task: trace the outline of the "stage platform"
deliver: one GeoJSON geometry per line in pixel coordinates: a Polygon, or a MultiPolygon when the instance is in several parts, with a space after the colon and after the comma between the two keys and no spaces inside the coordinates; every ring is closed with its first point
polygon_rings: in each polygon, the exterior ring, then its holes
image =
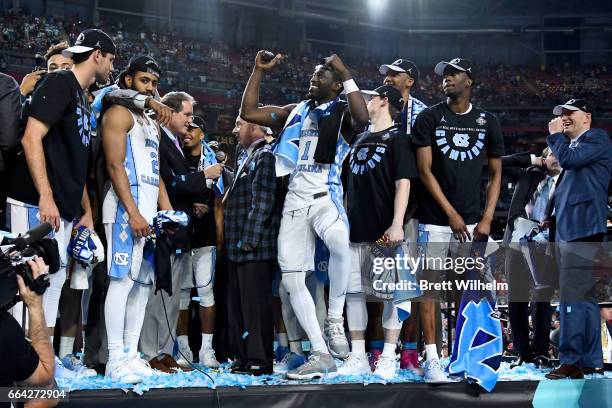
{"type": "Polygon", "coordinates": [[[63,404],[72,408],[85,407],[167,408],[190,407],[256,408],[261,407],[287,408],[292,407],[333,408],[433,407],[437,408],[482,407],[508,408],[513,407],[557,408],[572,407],[598,408],[612,407],[612,372],[608,371],[604,376],[589,376],[583,380],[546,380],[544,376],[546,372],[529,365],[510,370],[508,363],[501,363],[500,380],[491,394],[474,385],[460,382],[433,385],[424,383],[421,378],[404,369],[397,379],[387,383],[374,376],[327,378],[305,382],[288,381],[279,375],[256,377],[232,374],[224,370],[208,372],[215,381],[214,385],[204,374],[197,372],[160,375],[132,388],[112,383],[100,376],[85,380],[57,380],[60,387],[72,390],[63,404]]]}

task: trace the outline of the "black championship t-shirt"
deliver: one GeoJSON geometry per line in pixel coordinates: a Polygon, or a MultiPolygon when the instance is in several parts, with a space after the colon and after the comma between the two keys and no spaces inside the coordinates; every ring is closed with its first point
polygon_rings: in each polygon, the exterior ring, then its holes
{"type": "MultiPolygon", "coordinates": [[[[23,381],[30,377],[36,369],[39,362],[39,358],[34,349],[26,339],[23,331],[16,320],[7,312],[0,312],[0,358],[2,362],[0,365],[0,387],[13,387],[13,383],[23,381]]],[[[10,403],[0,402],[0,407],[9,407],[10,403]]]]}
{"type": "MultiPolygon", "coordinates": [[[[474,106],[466,114],[455,114],[444,101],[421,112],[417,118],[413,131],[413,143],[417,149],[422,146],[432,146],[432,172],[449,202],[463,218],[466,224],[478,223],[481,213],[481,175],[488,158],[501,157],[504,153],[503,138],[498,120],[494,115],[474,106]]],[[[419,195],[419,207],[417,217],[420,223],[448,226],[448,218],[426,188],[423,188],[419,195]]]]}
{"type": "MultiPolygon", "coordinates": [[[[86,180],[91,137],[90,116],[90,108],[85,94],[72,71],[61,70],[45,75],[32,94],[32,99],[27,110],[29,117],[35,118],[49,126],[49,130],[43,141],[47,174],[56,204],[62,218],[70,222],[82,212],[81,201],[86,180]]],[[[9,197],[30,204],[39,206],[39,195],[35,187],[27,165],[25,155],[21,153],[9,189],[9,197]]]]}
{"type": "MultiPolygon", "coordinates": [[[[214,214],[214,203],[215,199],[213,193],[208,195],[207,202],[203,203],[209,207],[209,211],[202,218],[196,218],[192,213],[190,227],[190,244],[191,248],[198,248],[216,245],[216,228],[214,214]]],[[[197,172],[200,160],[200,156],[191,156],[186,152],[186,158],[191,172],[197,172]]]]}
{"type": "Polygon", "coordinates": [[[395,126],[382,131],[373,133],[366,131],[358,136],[349,153],[348,204],[348,214],[350,229],[350,241],[356,243],[377,241],[391,225],[394,213],[395,181],[402,179],[409,179],[418,177],[415,160],[409,137],[395,126]]]}

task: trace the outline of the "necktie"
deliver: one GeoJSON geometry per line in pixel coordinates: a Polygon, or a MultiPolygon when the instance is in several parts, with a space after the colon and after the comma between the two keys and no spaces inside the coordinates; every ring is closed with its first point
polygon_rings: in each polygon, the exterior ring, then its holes
{"type": "Polygon", "coordinates": [[[239,169],[243,165],[244,161],[248,158],[248,154],[246,150],[242,150],[240,153],[237,161],[239,169]]]}
{"type": "Polygon", "coordinates": [[[554,181],[553,177],[546,176],[546,178],[533,205],[533,209],[530,218],[541,222],[545,220],[546,216],[546,210],[552,185],[554,181]]]}

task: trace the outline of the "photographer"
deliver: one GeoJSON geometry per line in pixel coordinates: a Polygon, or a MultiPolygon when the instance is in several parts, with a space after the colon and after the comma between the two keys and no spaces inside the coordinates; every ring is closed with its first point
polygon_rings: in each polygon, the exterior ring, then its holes
{"type": "MultiPolygon", "coordinates": [[[[15,383],[26,386],[45,387],[51,387],[54,383],[54,354],[46,328],[41,296],[26,286],[21,276],[17,276],[19,293],[29,312],[29,327],[30,343],[26,340],[23,330],[15,319],[6,311],[0,312],[0,359],[3,363],[0,367],[0,387],[13,387],[15,383]]],[[[48,273],[49,268],[39,256],[33,261],[27,261],[35,280],[40,274],[48,273]]],[[[25,407],[51,407],[57,405],[58,400],[33,400],[26,403],[25,407]]],[[[9,407],[10,403],[0,403],[0,408],[9,407]]]]}

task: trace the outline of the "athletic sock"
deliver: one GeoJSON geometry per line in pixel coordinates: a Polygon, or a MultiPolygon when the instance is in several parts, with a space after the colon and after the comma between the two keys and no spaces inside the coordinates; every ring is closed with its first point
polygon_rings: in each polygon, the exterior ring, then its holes
{"type": "Polygon", "coordinates": [[[210,350],[213,348],[212,344],[213,338],[213,334],[203,333],[202,334],[202,345],[201,349],[204,350],[210,350]]]}
{"type": "Polygon", "coordinates": [[[188,349],[189,349],[188,335],[179,335],[177,338],[177,340],[179,348],[188,349]]]}
{"type": "Polygon", "coordinates": [[[108,341],[108,345],[109,357],[108,362],[120,360],[123,357],[124,353],[123,341],[114,342],[112,341],[108,341]]]}
{"type": "Polygon", "coordinates": [[[427,344],[426,346],[425,344],[426,359],[427,361],[435,359],[439,359],[438,353],[437,352],[437,348],[436,344],[427,344]]]}
{"type": "Polygon", "coordinates": [[[383,350],[381,355],[387,357],[391,358],[395,358],[396,356],[396,352],[395,354],[396,348],[396,344],[390,343],[384,343],[384,345],[383,350]]]}
{"type": "Polygon", "coordinates": [[[365,356],[366,355],[365,344],[365,340],[352,340],[351,344],[352,348],[351,352],[355,355],[361,356],[365,356]]]}
{"type": "Polygon", "coordinates": [[[75,341],[75,337],[63,336],[60,337],[59,353],[59,357],[62,358],[73,353],[74,345],[75,341]]]}
{"type": "Polygon", "coordinates": [[[371,341],[370,342],[370,349],[376,349],[380,350],[383,349],[384,345],[384,341],[382,340],[373,340],[371,341]]]}
{"type": "Polygon", "coordinates": [[[285,348],[289,347],[288,341],[288,337],[287,333],[278,333],[278,341],[280,346],[285,348]]]}

